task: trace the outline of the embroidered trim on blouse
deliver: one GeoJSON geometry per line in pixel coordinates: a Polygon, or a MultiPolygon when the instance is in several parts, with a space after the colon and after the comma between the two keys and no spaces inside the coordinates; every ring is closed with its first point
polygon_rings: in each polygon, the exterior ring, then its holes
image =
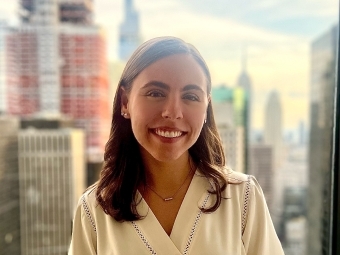
{"type": "MultiPolygon", "coordinates": [[[[196,217],[192,228],[184,251],[183,255],[187,255],[191,244],[195,233],[202,214],[202,211],[200,210],[196,217]]],[[[135,230],[145,245],[152,255],[157,255],[156,251],[153,249],[151,245],[142,232],[139,228],[137,224],[133,221],[131,221],[132,224],[135,230]]],[[[206,204],[207,203],[210,196],[210,194],[209,192],[203,203],[202,208],[205,208],[206,204]]]]}
{"type": "Polygon", "coordinates": [[[246,223],[246,219],[248,211],[248,208],[250,196],[250,185],[251,177],[249,174],[247,180],[246,184],[244,200],[244,203],[242,215],[242,221],[241,225],[242,229],[242,235],[244,232],[246,223]]]}
{"type": "Polygon", "coordinates": [[[95,233],[96,231],[96,226],[92,217],[91,213],[87,204],[85,200],[85,195],[83,195],[81,199],[81,200],[83,207],[83,208],[88,219],[90,223],[91,224],[94,231],[95,233]]]}
{"type": "MultiPolygon", "coordinates": [[[[195,233],[200,219],[202,214],[202,213],[201,209],[197,215],[192,228],[185,248],[184,251],[183,255],[187,255],[195,233]]],[[[202,208],[205,208],[205,206],[210,196],[210,194],[209,192],[203,203],[202,208]]]]}
{"type": "Polygon", "coordinates": [[[132,224],[137,233],[145,245],[152,255],[157,255],[157,254],[148,241],[145,237],[144,235],[137,225],[134,221],[131,221],[132,224]]]}

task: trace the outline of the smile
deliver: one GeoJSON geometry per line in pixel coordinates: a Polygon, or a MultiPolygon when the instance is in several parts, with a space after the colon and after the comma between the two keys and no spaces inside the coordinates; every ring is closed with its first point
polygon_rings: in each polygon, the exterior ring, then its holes
{"type": "Polygon", "coordinates": [[[183,133],[184,132],[178,131],[167,131],[159,129],[155,129],[155,133],[160,136],[168,138],[173,138],[180,137],[183,133]]]}

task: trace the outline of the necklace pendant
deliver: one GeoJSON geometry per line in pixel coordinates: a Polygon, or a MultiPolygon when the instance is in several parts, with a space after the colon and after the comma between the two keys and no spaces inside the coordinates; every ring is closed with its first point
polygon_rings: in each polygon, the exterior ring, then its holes
{"type": "Polygon", "coordinates": [[[165,202],[173,200],[173,197],[168,197],[170,198],[164,198],[164,201],[167,201],[165,202]]]}

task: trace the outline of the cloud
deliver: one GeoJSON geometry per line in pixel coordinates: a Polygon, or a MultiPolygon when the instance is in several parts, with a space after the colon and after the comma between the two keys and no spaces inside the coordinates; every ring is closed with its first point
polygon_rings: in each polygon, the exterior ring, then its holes
{"type": "Polygon", "coordinates": [[[229,1],[217,0],[212,1],[206,0],[187,0],[182,2],[191,9],[202,14],[209,14],[220,17],[227,17],[236,21],[268,29],[269,30],[290,34],[294,34],[307,37],[312,38],[328,26],[330,26],[338,20],[338,1],[330,0],[270,0],[259,0],[255,1],[243,0],[234,0],[229,1]]]}
{"type": "Polygon", "coordinates": [[[336,8],[336,4],[334,0],[322,0],[324,1],[316,0],[298,0],[292,1],[284,0],[286,1],[278,0],[264,0],[260,1],[254,1],[249,10],[251,12],[267,11],[267,17],[281,19],[290,19],[296,17],[304,18],[309,17],[319,18],[320,17],[330,17],[338,15],[338,9],[336,8]]]}
{"type": "Polygon", "coordinates": [[[172,4],[167,4],[168,8],[161,9],[150,16],[148,4],[149,0],[143,0],[143,5],[140,5],[143,37],[147,39],[157,36],[164,35],[171,35],[178,36],[190,42],[194,42],[199,46],[211,52],[216,52],[215,57],[221,59],[221,53],[226,52],[231,48],[240,48],[242,43],[257,45],[257,44],[269,46],[269,45],[288,44],[296,44],[300,38],[270,31],[262,28],[239,22],[229,18],[216,16],[209,14],[204,14],[198,13],[175,1],[172,1],[172,4]]]}
{"type": "Polygon", "coordinates": [[[11,25],[19,23],[18,22],[18,1],[5,1],[5,3],[1,3],[0,6],[0,20],[4,20],[5,21],[9,24],[11,25]]]}

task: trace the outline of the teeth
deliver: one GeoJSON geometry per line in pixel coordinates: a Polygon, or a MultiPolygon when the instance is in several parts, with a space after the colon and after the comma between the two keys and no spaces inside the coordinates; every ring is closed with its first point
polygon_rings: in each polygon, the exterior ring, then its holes
{"type": "Polygon", "coordinates": [[[159,129],[155,129],[157,130],[155,131],[157,135],[162,136],[168,138],[173,138],[178,137],[182,135],[182,132],[180,131],[164,131],[159,129]]]}

